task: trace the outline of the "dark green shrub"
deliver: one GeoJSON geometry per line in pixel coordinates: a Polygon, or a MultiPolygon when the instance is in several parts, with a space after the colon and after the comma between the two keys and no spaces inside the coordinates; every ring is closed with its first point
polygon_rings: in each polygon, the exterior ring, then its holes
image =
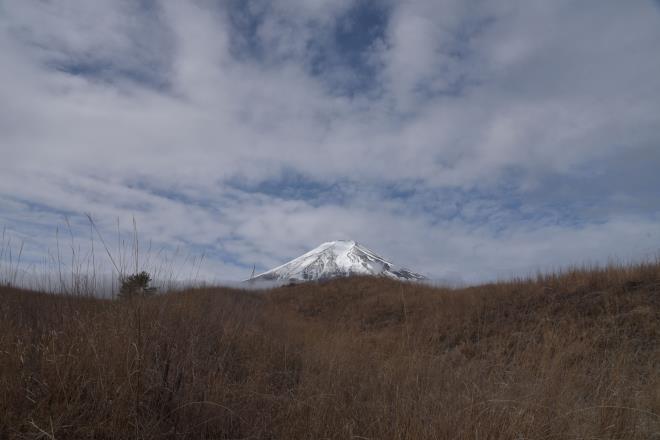
{"type": "Polygon", "coordinates": [[[149,285],[152,280],[151,276],[145,271],[124,277],[121,281],[121,286],[119,294],[119,298],[124,299],[130,299],[138,297],[144,297],[151,296],[156,293],[156,288],[149,285]]]}

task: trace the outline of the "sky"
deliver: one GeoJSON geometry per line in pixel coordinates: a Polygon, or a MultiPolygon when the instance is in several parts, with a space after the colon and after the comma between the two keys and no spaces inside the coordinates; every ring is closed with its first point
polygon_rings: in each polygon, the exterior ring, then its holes
{"type": "Polygon", "coordinates": [[[100,232],[111,244],[118,232],[129,235],[135,218],[141,241],[159,249],[206,257],[197,269],[205,280],[238,280],[283,263],[326,241],[352,238],[392,261],[435,279],[480,282],[579,265],[650,259],[660,254],[660,1],[645,0],[409,0],[234,0],[57,0],[0,0],[0,225],[14,244],[24,242],[23,261],[36,262],[53,253],[69,223],[77,246],[89,246],[91,232],[85,214],[91,214],[100,232]]]}

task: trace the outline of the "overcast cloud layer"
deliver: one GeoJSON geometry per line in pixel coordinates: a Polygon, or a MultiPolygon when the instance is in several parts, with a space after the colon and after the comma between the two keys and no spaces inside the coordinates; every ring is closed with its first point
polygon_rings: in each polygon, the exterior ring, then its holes
{"type": "Polygon", "coordinates": [[[179,1],[0,0],[0,222],[18,240],[25,240],[26,258],[36,261],[55,246],[55,227],[68,215],[76,233],[89,235],[82,213],[91,212],[103,233],[111,235],[118,216],[126,228],[134,215],[142,236],[159,245],[207,255],[201,274],[208,280],[245,279],[254,266],[265,270],[331,239],[355,239],[395,262],[432,277],[478,281],[586,263],[649,258],[660,251],[660,3],[648,0],[371,1],[367,0],[179,1]]]}

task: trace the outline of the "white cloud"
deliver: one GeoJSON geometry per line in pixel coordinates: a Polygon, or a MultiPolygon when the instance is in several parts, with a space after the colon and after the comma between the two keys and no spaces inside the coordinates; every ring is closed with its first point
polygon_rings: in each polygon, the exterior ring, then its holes
{"type": "Polygon", "coordinates": [[[508,235],[502,238],[492,224],[509,215],[508,199],[524,200],[534,209],[556,202],[542,186],[549,182],[589,180],[595,162],[601,173],[627,172],[623,179],[643,178],[651,185],[660,183],[647,167],[619,167],[616,161],[659,161],[655,155],[637,156],[660,141],[660,57],[655,56],[660,39],[660,13],[650,2],[499,2],[417,1],[388,3],[386,27],[362,55],[370,67],[377,66],[369,91],[342,94],[336,78],[356,74],[338,50],[334,34],[354,2],[248,2],[232,13],[214,2],[159,2],[155,8],[137,7],[135,2],[3,2],[0,17],[0,198],[0,219],[20,233],[22,220],[52,218],[30,210],[30,202],[66,212],[92,212],[100,219],[129,218],[135,213],[144,232],[162,242],[217,249],[215,260],[220,277],[240,278],[245,265],[273,265],[329,238],[353,237],[406,265],[440,276],[459,273],[466,279],[480,279],[534,267],[549,267],[611,256],[647,255],[657,220],[658,206],[643,206],[647,196],[631,186],[617,188],[616,200],[599,194],[597,216],[588,204],[596,189],[586,188],[562,199],[563,207],[546,208],[557,216],[575,208],[579,226],[552,226],[519,213],[506,228],[508,235]],[[305,177],[301,185],[346,183],[342,201],[278,198],[277,187],[262,193],[247,192],[228,184],[234,178],[251,185],[276,181],[285,171],[305,177]],[[476,204],[490,214],[451,220],[438,205],[446,200],[436,194],[451,192],[465,206],[474,191],[495,193],[489,204],[482,198],[476,204]],[[411,187],[424,196],[393,198],[387,187],[411,187]],[[313,71],[319,47],[327,48],[326,71],[313,71]],[[250,39],[257,42],[262,53],[250,53],[250,39]]]}

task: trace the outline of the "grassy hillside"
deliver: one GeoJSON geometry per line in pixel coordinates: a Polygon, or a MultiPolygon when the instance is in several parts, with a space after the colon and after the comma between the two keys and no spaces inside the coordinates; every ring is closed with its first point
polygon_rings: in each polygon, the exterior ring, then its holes
{"type": "Polygon", "coordinates": [[[367,278],[345,279],[318,285],[301,285],[260,293],[214,288],[163,295],[133,303],[42,294],[5,288],[0,292],[0,438],[68,439],[83,438],[183,438],[494,439],[660,439],[660,263],[641,266],[566,273],[532,280],[493,284],[458,290],[447,290],[367,278]]]}

